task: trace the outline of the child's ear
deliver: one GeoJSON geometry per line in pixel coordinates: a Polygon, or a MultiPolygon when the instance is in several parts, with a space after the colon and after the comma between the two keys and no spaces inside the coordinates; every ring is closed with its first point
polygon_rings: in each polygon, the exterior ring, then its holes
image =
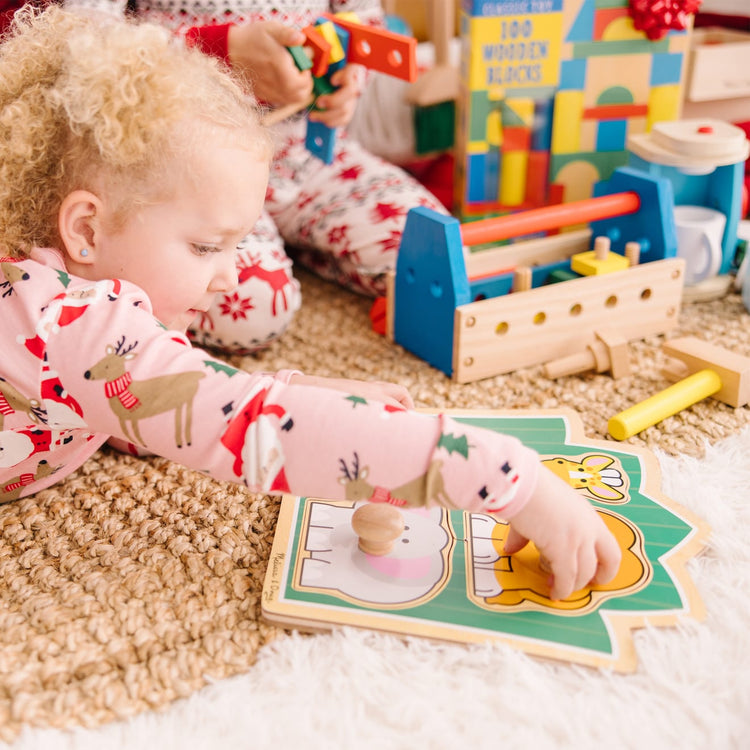
{"type": "Polygon", "coordinates": [[[58,228],[67,258],[74,263],[89,265],[93,263],[95,258],[97,240],[100,229],[104,206],[102,202],[95,194],[85,190],[74,190],[63,199],[58,214],[58,228]]]}

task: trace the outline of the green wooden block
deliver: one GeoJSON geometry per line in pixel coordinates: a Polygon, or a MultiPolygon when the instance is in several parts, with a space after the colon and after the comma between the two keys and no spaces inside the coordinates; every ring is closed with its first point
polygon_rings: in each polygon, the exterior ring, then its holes
{"type": "Polygon", "coordinates": [[[580,277],[580,275],[574,272],[564,269],[557,269],[550,272],[545,283],[551,284],[552,283],[558,283],[575,279],[580,277]]]}
{"type": "Polygon", "coordinates": [[[320,77],[313,77],[313,89],[316,96],[324,95],[333,93],[336,89],[324,75],[320,77]]]}
{"type": "Polygon", "coordinates": [[[302,46],[291,46],[287,48],[293,59],[297,68],[301,71],[309,70],[312,66],[312,62],[305,50],[302,46]]]}
{"type": "Polygon", "coordinates": [[[415,126],[416,154],[425,154],[449,149],[453,146],[455,137],[455,103],[452,99],[437,104],[425,107],[415,106],[414,122],[415,126]]]}

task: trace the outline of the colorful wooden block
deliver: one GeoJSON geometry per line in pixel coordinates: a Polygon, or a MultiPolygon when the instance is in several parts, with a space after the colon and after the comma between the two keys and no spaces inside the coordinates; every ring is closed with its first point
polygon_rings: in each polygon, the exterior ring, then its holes
{"type": "Polygon", "coordinates": [[[351,22],[338,16],[324,14],[325,18],[340,26],[350,34],[350,45],[347,57],[349,62],[363,65],[369,69],[384,73],[413,83],[417,77],[416,50],[416,39],[382,29],[378,29],[351,22]]]}
{"type": "Polygon", "coordinates": [[[331,46],[319,32],[316,26],[311,24],[302,29],[306,37],[306,47],[310,50],[312,57],[312,67],[311,71],[314,77],[318,77],[323,76],[328,70],[331,48],[331,46]]]}
{"type": "Polygon", "coordinates": [[[291,46],[287,48],[293,59],[298,70],[303,71],[311,69],[313,67],[313,63],[310,57],[302,46],[291,46]]]}
{"type": "Polygon", "coordinates": [[[336,130],[327,126],[321,122],[308,121],[306,134],[305,145],[308,151],[322,160],[325,164],[331,164],[333,161],[333,156],[336,134],[336,130]]]}
{"type": "Polygon", "coordinates": [[[329,64],[337,62],[345,58],[345,52],[333,23],[329,21],[324,21],[321,23],[316,24],[316,28],[330,46],[329,56],[328,60],[329,64]]]}
{"type": "Polygon", "coordinates": [[[326,76],[318,77],[313,76],[313,91],[316,96],[324,95],[333,93],[336,89],[334,85],[330,83],[329,79],[326,76]]]}
{"type": "Polygon", "coordinates": [[[415,145],[417,154],[426,154],[451,148],[454,142],[455,130],[455,103],[452,99],[427,106],[415,107],[415,145]]]}
{"type": "Polygon", "coordinates": [[[571,259],[571,269],[578,274],[585,276],[599,275],[624,270],[629,267],[629,260],[623,256],[613,252],[608,253],[607,257],[602,259],[597,257],[595,250],[574,255],[571,259]]]}
{"type": "MultiPolygon", "coordinates": [[[[458,215],[477,215],[479,201],[463,177],[469,173],[459,165],[470,157],[465,144],[478,140],[477,131],[486,127],[488,100],[500,114],[500,123],[493,123],[494,132],[502,132],[504,142],[517,114],[531,130],[532,150],[548,150],[546,190],[524,191],[523,208],[529,208],[550,202],[553,196],[569,201],[590,197],[595,183],[609,178],[613,170],[628,163],[626,140],[629,132],[645,132],[658,121],[678,118],[682,87],[682,65],[688,46],[688,33],[673,30],[656,42],[634,28],[630,18],[628,0],[554,0],[529,2],[462,2],[461,20],[463,85],[458,103],[455,154],[459,164],[456,201],[458,215]],[[528,124],[526,114],[513,111],[517,98],[534,102],[533,126],[528,124]],[[546,118],[537,116],[537,110],[547,112],[546,118]]],[[[482,208],[494,213],[513,207],[502,203],[505,192],[501,190],[497,202],[482,208]]],[[[487,193],[480,202],[493,203],[487,193]]],[[[504,163],[500,170],[518,166],[504,163]]]]}

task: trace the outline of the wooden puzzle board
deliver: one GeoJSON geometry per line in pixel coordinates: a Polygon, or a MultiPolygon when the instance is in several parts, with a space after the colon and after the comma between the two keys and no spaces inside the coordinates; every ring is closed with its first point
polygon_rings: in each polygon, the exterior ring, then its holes
{"type": "Polygon", "coordinates": [[[263,612],[269,621],[314,630],[344,625],[466,643],[501,641],[532,654],[623,671],[635,670],[637,662],[630,632],[647,624],[662,626],[675,624],[680,617],[703,618],[704,610],[684,563],[702,549],[708,530],[705,524],[660,492],[660,471],[655,456],[645,449],[585,438],[578,415],[565,411],[546,412],[450,412],[455,419],[514,435],[538,451],[543,462],[586,496],[615,535],[624,555],[619,573],[609,585],[584,588],[559,603],[548,599],[547,575],[539,567],[539,555],[533,545],[510,557],[501,552],[508,526],[488,515],[438,509],[402,509],[407,528],[386,557],[374,557],[360,551],[350,520],[358,503],[286,496],[283,501],[263,592],[263,612]]]}

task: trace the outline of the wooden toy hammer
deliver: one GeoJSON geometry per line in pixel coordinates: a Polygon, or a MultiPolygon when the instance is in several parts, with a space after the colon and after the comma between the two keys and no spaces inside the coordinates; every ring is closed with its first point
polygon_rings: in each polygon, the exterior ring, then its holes
{"type": "Polygon", "coordinates": [[[608,425],[609,435],[618,440],[623,440],[710,396],[736,408],[750,403],[750,357],[745,357],[692,337],[685,337],[665,342],[661,348],[675,360],[663,373],[670,379],[683,378],[664,390],[610,418],[608,425]]]}

